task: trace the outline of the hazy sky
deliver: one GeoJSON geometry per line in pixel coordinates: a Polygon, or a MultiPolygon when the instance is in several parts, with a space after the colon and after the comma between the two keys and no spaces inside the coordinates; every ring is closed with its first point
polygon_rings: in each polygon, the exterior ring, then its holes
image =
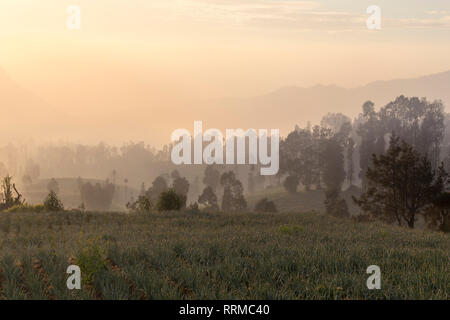
{"type": "Polygon", "coordinates": [[[450,1],[446,0],[325,0],[307,1],[285,0],[14,0],[1,0],[0,5],[0,66],[19,83],[37,94],[53,105],[74,114],[113,111],[151,104],[155,115],[160,113],[167,101],[182,101],[189,98],[208,98],[232,96],[251,96],[271,91],[284,86],[312,86],[318,84],[335,84],[347,87],[362,85],[371,81],[410,77],[450,70],[450,1]],[[382,29],[378,31],[366,29],[367,7],[374,4],[380,6],[382,13],[382,29]],[[67,6],[72,4],[81,7],[81,30],[71,31],[66,28],[67,6]]]}

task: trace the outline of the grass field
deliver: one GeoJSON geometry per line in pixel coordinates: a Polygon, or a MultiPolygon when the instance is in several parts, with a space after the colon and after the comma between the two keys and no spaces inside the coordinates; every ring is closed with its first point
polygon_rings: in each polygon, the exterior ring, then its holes
{"type": "Polygon", "coordinates": [[[240,214],[174,213],[141,215],[130,215],[118,213],[0,213],[0,299],[450,299],[450,236],[444,234],[420,230],[411,230],[375,223],[367,224],[333,218],[316,213],[240,214]],[[82,268],[83,289],[70,291],[66,286],[66,268],[71,264],[77,264],[82,268]],[[374,264],[381,268],[381,290],[368,290],[366,268],[374,264]]]}

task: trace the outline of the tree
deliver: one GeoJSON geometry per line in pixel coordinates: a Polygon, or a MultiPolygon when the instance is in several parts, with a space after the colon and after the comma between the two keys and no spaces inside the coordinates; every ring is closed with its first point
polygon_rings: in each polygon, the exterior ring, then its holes
{"type": "Polygon", "coordinates": [[[425,217],[427,223],[430,228],[438,230],[445,232],[450,232],[450,192],[444,192],[437,196],[433,203],[433,206],[426,212],[425,217]]]}
{"type": "Polygon", "coordinates": [[[157,206],[158,211],[164,211],[179,210],[183,207],[186,202],[186,200],[183,196],[176,193],[174,189],[171,188],[167,190],[161,193],[161,194],[158,201],[157,206]]]}
{"type": "Polygon", "coordinates": [[[200,194],[201,188],[199,178],[198,176],[195,176],[194,180],[190,189],[191,191],[191,197],[194,198],[198,197],[200,194]]]}
{"type": "Polygon", "coordinates": [[[333,137],[326,142],[323,155],[324,157],[324,165],[323,180],[326,186],[329,190],[333,189],[340,190],[345,179],[344,158],[343,153],[344,149],[340,142],[337,138],[333,137]]]}
{"type": "Polygon", "coordinates": [[[287,174],[291,176],[296,176],[305,187],[306,190],[310,190],[311,186],[314,185],[319,189],[321,188],[321,180],[324,168],[324,150],[326,142],[330,137],[333,131],[330,128],[315,126],[312,129],[308,126],[305,130],[298,127],[280,142],[280,175],[287,174]]]}
{"type": "Polygon", "coordinates": [[[243,192],[243,187],[241,182],[235,177],[235,173],[233,171],[229,171],[222,174],[220,178],[220,183],[224,189],[224,194],[222,198],[222,210],[228,212],[238,212],[247,209],[247,203],[244,197],[243,192]]]}
{"type": "Polygon", "coordinates": [[[421,155],[409,144],[402,140],[397,136],[393,135],[390,140],[390,144],[386,153],[378,156],[373,154],[372,161],[372,165],[367,169],[366,176],[368,184],[367,190],[361,195],[359,199],[353,198],[355,202],[363,211],[388,222],[396,222],[400,225],[406,224],[409,228],[413,228],[418,215],[423,213],[427,207],[431,204],[436,196],[441,193],[445,185],[446,174],[442,165],[437,171],[432,169],[432,166],[426,155],[421,155]]]}
{"type": "Polygon", "coordinates": [[[297,188],[299,184],[299,178],[295,175],[290,175],[284,180],[283,184],[284,188],[291,194],[295,194],[297,192],[297,188]]]}
{"type": "Polygon", "coordinates": [[[384,126],[384,131],[388,133],[394,132],[403,140],[409,144],[420,153],[428,156],[434,170],[439,166],[440,156],[440,146],[442,141],[445,128],[444,123],[444,108],[441,101],[437,101],[430,103],[424,98],[420,99],[416,97],[409,97],[399,96],[393,101],[389,103],[378,112],[380,121],[384,126]]]}
{"type": "Polygon", "coordinates": [[[347,142],[347,169],[346,173],[347,175],[347,179],[350,185],[353,185],[354,175],[354,165],[353,156],[355,148],[355,141],[351,138],[349,138],[347,142]]]}
{"type": "Polygon", "coordinates": [[[361,170],[359,176],[362,181],[362,186],[364,190],[366,187],[366,178],[365,173],[368,167],[370,166],[373,154],[380,154],[385,152],[385,142],[384,138],[385,130],[383,123],[380,121],[379,116],[375,111],[373,102],[367,101],[363,106],[363,112],[360,116],[360,120],[361,122],[357,128],[356,132],[360,136],[361,140],[359,150],[360,166],[361,170]]]}
{"type": "Polygon", "coordinates": [[[152,185],[147,192],[147,196],[152,202],[156,203],[163,192],[167,191],[168,187],[167,182],[162,176],[158,176],[152,183],[152,185]]]}
{"type": "Polygon", "coordinates": [[[49,212],[53,212],[64,211],[64,207],[62,202],[58,197],[55,191],[53,190],[52,189],[44,201],[44,209],[49,212]]]}
{"type": "Polygon", "coordinates": [[[208,210],[217,211],[219,210],[217,197],[212,187],[208,186],[203,191],[201,195],[200,195],[198,199],[198,203],[204,206],[208,210]]]}
{"type": "Polygon", "coordinates": [[[274,202],[267,199],[268,198],[263,198],[256,203],[254,210],[256,212],[261,212],[274,213],[278,211],[274,202]]]}
{"type": "Polygon", "coordinates": [[[336,217],[342,218],[346,218],[350,217],[350,215],[346,201],[341,196],[341,190],[335,187],[333,188],[329,188],[325,193],[325,207],[327,213],[336,217]]]}
{"type": "Polygon", "coordinates": [[[203,177],[203,182],[206,186],[210,186],[215,192],[218,185],[219,185],[220,179],[220,172],[212,165],[207,165],[205,169],[204,178],[203,177]]]}
{"type": "Polygon", "coordinates": [[[146,213],[150,212],[152,208],[152,204],[150,200],[146,195],[142,194],[140,195],[139,195],[137,200],[133,202],[133,201],[127,203],[126,206],[131,212],[138,213],[146,213]]]}
{"type": "MultiPolygon", "coordinates": [[[[341,113],[329,113],[323,117],[322,116],[321,124],[320,122],[321,127],[330,129],[333,135],[339,132],[343,132],[344,125],[345,126],[346,126],[350,125],[350,129],[351,129],[351,119],[347,116],[341,113]]],[[[349,129],[345,129],[346,131],[349,129]]]]}

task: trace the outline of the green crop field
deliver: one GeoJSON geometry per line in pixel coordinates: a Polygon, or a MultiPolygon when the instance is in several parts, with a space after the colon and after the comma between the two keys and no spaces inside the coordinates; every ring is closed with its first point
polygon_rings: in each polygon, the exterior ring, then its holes
{"type": "Polygon", "coordinates": [[[165,213],[142,215],[132,215],[120,213],[93,213],[67,212],[63,213],[0,213],[0,299],[450,299],[450,236],[445,234],[421,230],[411,230],[375,223],[358,223],[351,220],[340,220],[314,212],[300,213],[252,214],[165,213]],[[82,273],[82,290],[68,290],[66,284],[66,268],[72,264],[80,265],[82,273]],[[371,265],[378,265],[381,269],[381,290],[368,290],[366,268],[371,265]]]}

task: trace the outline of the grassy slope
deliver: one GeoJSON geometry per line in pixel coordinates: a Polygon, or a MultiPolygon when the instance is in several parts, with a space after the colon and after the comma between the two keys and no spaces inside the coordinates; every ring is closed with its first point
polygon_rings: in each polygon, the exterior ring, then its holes
{"type": "Polygon", "coordinates": [[[37,214],[0,214],[0,298],[14,298],[137,299],[141,298],[162,299],[345,299],[395,298],[400,299],[450,299],[450,278],[449,265],[450,239],[448,235],[420,230],[408,230],[380,224],[360,224],[350,221],[344,221],[313,213],[241,214],[201,214],[173,213],[138,216],[113,213],[69,213],[35,215],[37,214]],[[65,270],[73,261],[67,261],[71,255],[80,261],[81,247],[92,263],[84,272],[103,266],[102,260],[95,259],[100,251],[107,268],[97,272],[92,283],[83,285],[82,291],[70,292],[65,288],[65,270]],[[368,290],[366,286],[366,268],[373,264],[380,266],[382,273],[382,290],[368,290]]]}

